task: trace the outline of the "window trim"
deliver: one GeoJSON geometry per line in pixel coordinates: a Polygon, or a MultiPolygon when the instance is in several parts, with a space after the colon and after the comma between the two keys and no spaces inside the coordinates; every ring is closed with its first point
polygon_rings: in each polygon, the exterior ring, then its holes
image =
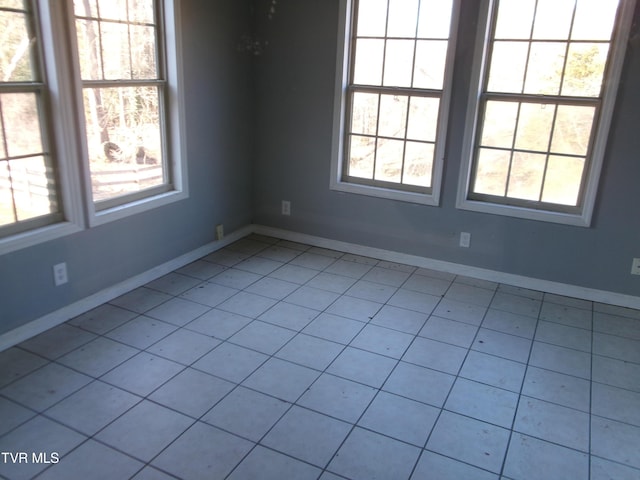
{"type": "Polygon", "coordinates": [[[73,0],[34,0],[34,21],[39,38],[43,67],[43,75],[47,82],[45,90],[48,103],[46,126],[56,164],[62,221],[0,237],[0,255],[37,245],[80,232],[86,229],[157,208],[188,198],[188,186],[185,135],[183,74],[181,24],[179,0],[158,0],[163,4],[164,16],[162,27],[164,38],[166,79],[165,96],[166,119],[167,165],[172,171],[172,190],[163,192],[104,210],[96,211],[92,196],[88,161],[86,155],[82,114],[82,91],[77,56],[71,52],[75,52],[75,31],[73,25],[73,0]]]}
{"type": "Polygon", "coordinates": [[[392,188],[393,182],[389,182],[389,186],[370,185],[344,179],[345,165],[345,150],[347,146],[345,130],[346,126],[348,104],[349,74],[352,67],[352,34],[354,9],[353,0],[339,0],[339,11],[334,109],[330,174],[330,190],[433,206],[438,206],[440,202],[444,165],[446,158],[446,145],[448,121],[453,83],[453,74],[460,9],[460,0],[453,0],[450,33],[444,73],[442,93],[439,97],[440,103],[438,126],[435,142],[434,160],[431,193],[414,191],[409,185],[409,189],[392,188]]]}
{"type": "Polygon", "coordinates": [[[0,255],[60,238],[84,230],[85,224],[78,178],[79,172],[77,163],[73,161],[63,161],[63,157],[70,158],[78,158],[77,144],[72,129],[56,128],[56,125],[74,125],[75,121],[73,113],[72,98],[69,94],[70,90],[65,74],[69,67],[68,58],[64,43],[65,35],[60,32],[54,32],[55,27],[64,23],[62,10],[50,0],[34,0],[34,21],[41,52],[43,75],[46,80],[45,92],[46,102],[45,112],[47,125],[42,126],[48,134],[57,172],[59,199],[61,206],[62,221],[27,230],[0,238],[0,255]]]}
{"type": "MultiPolygon", "coordinates": [[[[188,190],[184,128],[182,60],[178,54],[182,49],[180,29],[180,9],[178,0],[157,0],[162,11],[158,25],[163,41],[159,48],[160,60],[159,67],[164,69],[164,103],[167,111],[160,121],[164,124],[165,130],[164,142],[166,150],[168,175],[171,183],[148,189],[149,196],[140,191],[127,195],[128,201],[110,206],[110,200],[105,201],[106,206],[101,209],[93,199],[92,186],[83,105],[83,84],[80,72],[79,58],[75,52],[72,56],[72,83],[77,86],[74,91],[78,119],[77,123],[86,209],[86,221],[90,228],[163,206],[188,197],[188,190]]],[[[69,40],[72,52],[78,51],[75,29],[75,18],[72,0],[67,0],[66,24],[69,31],[69,40]]]]}
{"type": "MultiPolygon", "coordinates": [[[[39,10],[35,7],[34,2],[28,2],[23,9],[19,7],[15,9],[11,6],[4,6],[2,10],[11,13],[24,12],[27,33],[35,42],[35,52],[29,47],[22,53],[31,57],[30,64],[32,76],[31,80],[10,80],[0,82],[0,95],[32,95],[38,114],[38,124],[42,150],[26,153],[10,154],[8,150],[4,152],[2,162],[6,162],[9,169],[12,161],[28,160],[30,158],[42,157],[45,164],[45,171],[50,166],[54,178],[53,185],[47,186],[49,196],[55,198],[57,210],[24,219],[19,219],[14,217],[14,221],[0,226],[4,238],[23,234],[27,232],[44,228],[59,223],[64,220],[62,196],[60,189],[52,128],[52,110],[49,98],[48,66],[45,62],[44,42],[44,36],[40,27],[39,10]]],[[[3,115],[2,124],[4,136],[3,141],[8,144],[6,136],[6,119],[3,115]]],[[[11,200],[15,216],[16,214],[16,194],[11,192],[11,200]]],[[[12,172],[9,177],[13,183],[12,172]]]]}
{"type": "Polygon", "coordinates": [[[458,209],[584,227],[590,227],[596,200],[598,187],[616,101],[619,82],[625,57],[627,40],[631,27],[636,0],[621,0],[612,37],[609,64],[603,78],[603,93],[600,106],[600,111],[596,118],[595,130],[583,188],[582,210],[576,213],[546,210],[505,204],[469,198],[473,172],[473,164],[476,134],[479,127],[478,119],[480,110],[483,82],[487,67],[487,61],[491,32],[491,24],[495,19],[496,0],[481,0],[477,34],[470,83],[462,148],[462,154],[456,204],[458,209]]]}

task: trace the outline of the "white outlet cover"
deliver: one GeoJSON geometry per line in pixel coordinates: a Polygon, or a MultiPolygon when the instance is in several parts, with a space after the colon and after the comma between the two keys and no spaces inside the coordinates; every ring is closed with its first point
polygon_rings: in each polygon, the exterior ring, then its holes
{"type": "Polygon", "coordinates": [[[464,248],[468,248],[470,247],[471,235],[469,232],[461,232],[459,245],[464,248]]]}
{"type": "Polygon", "coordinates": [[[68,281],[67,266],[65,262],[53,265],[53,270],[54,282],[55,286],[59,286],[67,283],[68,281]]]}
{"type": "Polygon", "coordinates": [[[634,258],[632,262],[631,274],[636,275],[640,275],[640,258],[634,258]]]}
{"type": "Polygon", "coordinates": [[[281,210],[282,215],[290,215],[291,213],[291,205],[290,201],[283,200],[282,203],[282,212],[281,210]]]}

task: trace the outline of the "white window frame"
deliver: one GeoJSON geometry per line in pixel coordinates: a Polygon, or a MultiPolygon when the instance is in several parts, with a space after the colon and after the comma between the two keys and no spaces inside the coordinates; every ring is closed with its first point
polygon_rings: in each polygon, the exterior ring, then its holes
{"type": "Polygon", "coordinates": [[[462,157],[456,204],[457,208],[472,211],[585,227],[590,226],[611,122],[626,49],[626,40],[630,32],[635,4],[635,0],[621,0],[612,38],[609,66],[603,79],[603,93],[600,113],[595,120],[597,122],[587,175],[584,185],[584,194],[581,211],[577,213],[570,213],[522,207],[468,199],[472,177],[472,170],[476,136],[479,129],[478,118],[482,88],[482,80],[485,74],[491,30],[497,0],[482,0],[478,22],[478,31],[470,84],[470,89],[462,152],[462,157]]]}
{"type": "MultiPolygon", "coordinates": [[[[86,198],[87,222],[89,226],[97,226],[132,215],[163,206],[188,197],[186,161],[186,151],[184,145],[183,113],[182,84],[182,70],[181,56],[177,54],[181,49],[181,45],[179,9],[176,5],[179,0],[159,0],[162,4],[164,25],[161,26],[165,45],[159,48],[165,50],[166,90],[166,110],[165,117],[159,121],[164,124],[168,159],[166,166],[170,170],[171,190],[104,209],[97,209],[93,198],[84,115],[82,85],[78,55],[73,55],[73,72],[75,103],[80,106],[78,128],[83,167],[82,171],[85,189],[84,196],[86,198]]],[[[67,25],[71,32],[69,36],[73,53],[78,51],[73,4],[73,0],[67,0],[67,25]]]]}
{"type": "Polygon", "coordinates": [[[434,206],[439,206],[445,154],[445,148],[453,73],[460,5],[460,0],[453,0],[453,7],[451,19],[451,27],[444,76],[435,146],[431,193],[416,192],[392,188],[354,183],[343,180],[345,156],[345,122],[347,111],[347,91],[349,79],[353,17],[353,0],[340,0],[338,27],[336,77],[334,104],[334,116],[332,138],[332,151],[330,173],[330,189],[338,191],[434,206]]]}
{"type": "Polygon", "coordinates": [[[70,235],[91,227],[103,224],[176,202],[188,197],[187,169],[184,124],[181,51],[180,16],[179,0],[163,0],[164,16],[163,32],[165,41],[167,88],[166,104],[167,167],[171,169],[172,190],[100,211],[96,211],[92,195],[83,116],[82,89],[77,54],[68,54],[76,51],[76,45],[73,8],[73,0],[34,0],[36,29],[39,33],[50,108],[46,115],[55,155],[63,221],[0,238],[0,255],[70,235]]]}
{"type": "Polygon", "coordinates": [[[63,154],[69,158],[78,158],[75,137],[71,129],[56,128],[57,125],[74,125],[73,111],[70,107],[67,82],[69,77],[64,74],[69,71],[69,57],[60,41],[60,33],[54,33],[54,26],[61,24],[61,10],[49,0],[35,0],[34,5],[34,19],[45,76],[49,107],[40,120],[47,122],[46,128],[52,135],[51,141],[57,172],[59,199],[64,220],[60,222],[10,235],[0,238],[0,255],[52,240],[81,231],[84,227],[84,214],[81,202],[81,189],[78,180],[80,172],[76,161],[63,161],[63,154]]]}

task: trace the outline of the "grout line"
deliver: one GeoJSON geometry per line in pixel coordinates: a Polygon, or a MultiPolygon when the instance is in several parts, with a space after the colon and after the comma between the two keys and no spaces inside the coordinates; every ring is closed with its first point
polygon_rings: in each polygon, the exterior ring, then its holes
{"type": "Polygon", "coordinates": [[[591,316],[591,344],[590,367],[589,390],[588,435],[588,475],[587,480],[590,480],[592,475],[592,437],[593,429],[592,431],[593,407],[593,389],[594,385],[593,378],[593,373],[595,350],[595,340],[593,332],[594,322],[594,313],[592,307],[591,316]]]}
{"type": "MultiPolygon", "coordinates": [[[[46,363],[30,371],[5,385],[0,389],[0,398],[7,398],[7,400],[28,409],[29,410],[35,412],[35,416],[29,418],[8,432],[5,432],[0,438],[3,438],[21,426],[39,416],[46,418],[54,422],[79,433],[84,437],[86,437],[81,443],[65,454],[65,456],[76,450],[90,440],[96,441],[114,450],[133,458],[130,454],[117,448],[107,444],[95,438],[94,437],[120,419],[138,405],[145,401],[149,402],[185,416],[193,420],[193,422],[181,433],[174,438],[155,455],[148,461],[142,461],[143,467],[136,473],[138,473],[148,466],[150,466],[154,459],[156,458],[169,448],[186,432],[199,422],[203,423],[208,426],[219,429],[228,433],[252,442],[253,446],[249,450],[244,457],[240,459],[229,473],[229,476],[260,444],[263,447],[279,453],[293,459],[318,468],[318,466],[304,460],[297,458],[292,455],[279,451],[274,448],[269,447],[261,443],[264,439],[292,409],[294,405],[300,408],[314,412],[329,418],[352,425],[349,431],[340,443],[340,444],[324,467],[319,467],[322,472],[328,472],[328,468],[332,461],[338,453],[352,433],[355,431],[356,427],[393,440],[414,447],[416,446],[408,442],[377,431],[369,428],[358,425],[358,423],[364,416],[368,410],[382,392],[384,392],[395,395],[399,397],[418,402],[424,405],[430,405],[422,401],[417,400],[398,394],[383,390],[389,379],[397,369],[401,362],[416,366],[427,370],[431,370],[448,375],[450,375],[454,378],[442,404],[440,407],[436,407],[439,411],[433,424],[418,455],[411,471],[411,474],[413,474],[418,465],[423,454],[426,450],[426,447],[441,416],[444,411],[450,412],[444,408],[452,392],[455,385],[460,378],[496,388],[499,389],[501,388],[491,385],[461,376],[462,369],[471,351],[477,351],[472,349],[475,341],[480,333],[481,329],[487,327],[483,327],[484,322],[493,302],[498,294],[507,294],[515,296],[519,296],[511,292],[501,292],[500,289],[501,284],[496,284],[496,287],[488,290],[493,292],[491,298],[491,299],[486,307],[478,307],[480,308],[484,308],[482,319],[478,325],[466,323],[466,322],[454,319],[446,319],[446,320],[466,325],[470,325],[475,327],[476,331],[473,339],[470,343],[468,347],[460,347],[460,345],[453,344],[439,340],[420,336],[420,332],[433,316],[437,317],[433,312],[437,309],[440,304],[445,298],[448,292],[456,285],[462,285],[471,288],[485,288],[480,286],[467,284],[467,283],[457,281],[459,277],[455,277],[450,280],[446,280],[449,284],[445,292],[441,295],[435,295],[440,297],[429,314],[408,309],[406,310],[422,315],[426,317],[421,326],[415,334],[406,332],[401,330],[397,330],[383,325],[377,325],[372,322],[376,315],[380,313],[383,308],[387,306],[393,306],[388,303],[395,294],[401,289],[423,295],[431,295],[426,293],[403,288],[410,278],[417,274],[418,269],[414,268],[399,286],[392,285],[376,282],[371,282],[375,284],[380,285],[396,289],[386,302],[380,304],[377,310],[365,321],[355,319],[348,317],[335,314],[336,315],[349,320],[359,322],[362,324],[358,330],[346,344],[333,341],[316,335],[311,335],[302,331],[322,315],[326,313],[328,309],[342,298],[363,300],[371,302],[371,300],[364,299],[357,297],[351,297],[351,295],[347,294],[348,288],[344,293],[331,292],[337,297],[322,310],[317,310],[304,306],[298,305],[298,306],[312,310],[317,311],[317,313],[312,319],[307,322],[305,326],[299,329],[295,329],[271,323],[260,319],[260,317],[281,303],[285,303],[289,304],[286,300],[287,297],[304,287],[319,275],[326,272],[326,269],[340,260],[347,262],[352,260],[342,258],[347,255],[343,253],[340,257],[336,258],[329,256],[326,257],[334,260],[323,269],[318,270],[316,274],[301,284],[295,283],[298,287],[283,298],[274,298],[259,294],[254,294],[274,301],[275,303],[268,308],[263,312],[253,317],[246,317],[249,321],[226,339],[219,338],[212,335],[208,335],[189,329],[188,326],[203,316],[216,309],[225,302],[236,296],[241,292],[246,292],[246,289],[258,282],[267,278],[276,278],[268,276],[273,272],[262,274],[255,274],[260,276],[258,279],[240,289],[235,288],[238,291],[229,297],[223,300],[215,306],[206,305],[207,310],[201,314],[190,320],[186,323],[182,325],[178,325],[164,320],[154,318],[149,316],[154,321],[169,325],[174,328],[169,333],[156,340],[144,349],[124,343],[122,341],[113,339],[107,336],[111,332],[143,316],[146,317],[148,312],[174,299],[184,298],[180,296],[191,289],[190,288],[180,293],[174,294],[156,290],[151,287],[141,286],[153,291],[165,294],[168,298],[142,313],[133,311],[125,307],[122,307],[108,302],[108,304],[126,311],[130,311],[136,315],[131,318],[121,323],[109,330],[101,333],[97,333],[79,326],[68,324],[78,329],[78,330],[88,332],[95,336],[81,345],[75,347],[70,351],[58,356],[54,359],[48,359],[39,354],[23,348],[19,346],[17,348],[28,353],[44,359],[46,363]],[[290,364],[314,371],[318,374],[309,386],[293,401],[284,400],[290,404],[285,411],[275,420],[271,426],[261,437],[257,442],[239,435],[220,427],[204,422],[203,418],[230,395],[240,387],[242,387],[269,397],[274,398],[281,399],[271,394],[269,394],[241,384],[253,375],[269,361],[273,359],[276,359],[290,364]],[[132,394],[139,399],[136,403],[103,426],[92,435],[87,435],[64,423],[49,417],[47,413],[50,409],[59,404],[86,387],[98,381],[108,385],[112,385],[118,389],[132,394]],[[33,409],[13,400],[5,395],[1,393],[1,390],[14,383],[51,364],[55,364],[79,373],[88,377],[91,379],[88,383],[75,390],[53,404],[47,407],[44,411],[40,412],[33,409]],[[232,388],[222,396],[201,415],[197,418],[171,407],[150,399],[150,396],[169,383],[188,369],[194,369],[194,370],[224,381],[234,385],[232,388]],[[354,422],[344,420],[306,406],[301,405],[298,403],[301,399],[316,383],[324,374],[334,377],[342,379],[346,381],[354,383],[358,385],[362,385],[373,390],[373,395],[365,407],[354,422]],[[156,387],[150,392],[144,395],[141,395],[130,391],[120,386],[105,381],[102,378],[110,372],[118,368],[125,363],[141,354],[143,351],[145,354],[156,356],[165,360],[176,364],[182,367],[179,371],[156,387]],[[106,372],[102,373],[97,377],[83,372],[72,367],[59,363],[59,360],[65,356],[84,347],[95,340],[99,339],[100,337],[126,346],[135,349],[136,353],[111,368],[106,372]],[[233,345],[259,353],[266,356],[267,357],[240,381],[231,381],[219,376],[206,371],[207,370],[200,370],[194,366],[197,362],[224,344],[233,345]],[[395,361],[395,363],[379,386],[372,386],[361,381],[345,377],[335,373],[331,373],[328,371],[336,361],[348,348],[367,353],[384,357],[395,361]],[[461,348],[465,348],[466,350],[464,357],[459,366],[455,375],[418,364],[415,364],[402,360],[411,347],[418,338],[425,338],[429,340],[441,343],[445,345],[452,345],[461,348]],[[218,341],[218,344],[201,355],[196,359],[190,362],[188,365],[160,355],[150,352],[149,349],[163,341],[180,330],[185,330],[189,332],[193,332],[207,336],[218,341]],[[340,352],[321,370],[293,361],[278,357],[277,355],[299,335],[308,335],[312,337],[321,339],[341,346],[340,352]],[[255,348],[237,344],[232,341],[233,336],[240,332],[256,321],[278,328],[283,328],[293,333],[292,336],[269,355],[254,349],[255,348]],[[380,328],[398,332],[404,335],[412,335],[411,341],[403,351],[399,357],[391,357],[379,352],[370,350],[352,345],[353,341],[370,325],[374,325],[380,328]]],[[[561,372],[558,372],[541,367],[537,367],[530,364],[534,345],[537,340],[535,340],[536,335],[541,322],[542,322],[543,308],[545,300],[539,300],[538,313],[532,338],[523,337],[500,331],[501,330],[488,329],[505,335],[509,335],[515,338],[520,338],[528,340],[530,343],[526,363],[518,362],[509,358],[504,357],[490,353],[482,352],[477,352],[486,355],[517,363],[525,366],[524,372],[520,383],[519,392],[514,392],[510,390],[502,389],[508,392],[518,394],[518,401],[511,422],[511,426],[509,430],[509,435],[502,461],[501,472],[503,474],[508,454],[511,444],[511,440],[515,432],[514,428],[520,403],[524,397],[523,390],[526,378],[530,368],[539,368],[539,369],[556,373],[560,375],[564,375],[583,380],[583,378],[561,372]]],[[[593,379],[593,364],[595,356],[594,349],[595,338],[594,334],[595,320],[594,302],[591,302],[591,331],[591,352],[588,352],[546,342],[539,342],[578,352],[585,353],[590,355],[590,376],[589,380],[590,384],[589,391],[589,440],[589,453],[587,453],[589,460],[589,465],[591,465],[591,433],[593,413],[592,412],[593,405],[592,403],[594,382],[593,379]]],[[[369,268],[359,277],[355,279],[352,277],[344,277],[354,280],[352,286],[363,280],[365,276],[375,268],[381,262],[378,261],[374,264],[353,262],[360,265],[367,265],[369,268]]],[[[259,250],[247,255],[243,261],[253,258],[266,258],[258,255],[271,247],[279,245],[282,241],[280,240],[266,246],[259,250]]],[[[299,266],[303,268],[310,268],[303,266],[289,263],[309,251],[309,248],[305,251],[301,251],[287,262],[281,262],[282,266],[289,265],[299,266]]],[[[534,438],[538,438],[542,441],[573,450],[577,452],[584,453],[583,451],[541,438],[530,435],[534,438]]],[[[478,466],[470,464],[459,459],[438,453],[440,455],[468,465],[487,471],[489,471],[478,466]]],[[[494,424],[469,415],[452,412],[453,413],[478,421],[486,423],[493,426],[494,424]]],[[[548,400],[541,400],[555,405],[559,405],[584,413],[583,411],[575,408],[553,402],[549,402],[548,400]]],[[[206,280],[199,279],[185,275],[190,278],[194,278],[202,283],[215,283],[209,281],[214,278],[217,274],[206,280]]],[[[565,326],[566,327],[579,328],[581,327],[575,327],[551,320],[552,323],[565,326]]],[[[218,273],[221,274],[236,266],[223,266],[224,270],[218,273]]],[[[615,387],[627,391],[638,393],[632,390],[625,389],[620,387],[615,387]]],[[[615,420],[626,425],[634,425],[627,422],[622,422],[615,420]]],[[[235,315],[245,316],[244,315],[233,312],[229,312],[235,315]]],[[[566,305],[562,306],[566,308],[577,308],[566,305]]],[[[311,252],[315,255],[321,255],[323,254],[311,252]]],[[[330,292],[330,290],[318,289],[323,291],[330,292]]],[[[625,464],[621,464],[631,468],[635,468],[625,464]]],[[[185,300],[193,302],[193,300],[183,299],[185,300]]],[[[615,460],[607,460],[617,463],[615,460]]],[[[521,296],[521,298],[527,298],[529,297],[521,296]]],[[[219,265],[214,262],[210,262],[213,264],[219,265]]],[[[501,428],[505,428],[499,425],[496,425],[501,428]]],[[[310,270],[316,270],[314,267],[310,270]]],[[[237,269],[239,271],[243,271],[245,270],[237,269]]],[[[455,300],[456,302],[460,302],[460,300],[455,300]]],[[[395,307],[399,309],[404,307],[395,307]]],[[[386,267],[378,267],[382,269],[386,267]]],[[[624,339],[628,337],[620,337],[624,339]]],[[[136,461],[140,461],[137,457],[136,461]]],[[[390,270],[394,269],[386,268],[390,270]]],[[[192,287],[196,288],[197,286],[192,287]]]]}
{"type": "Polygon", "coordinates": [[[538,315],[534,329],[524,370],[518,394],[518,399],[511,423],[511,428],[510,426],[506,450],[505,449],[502,465],[500,471],[500,476],[504,475],[504,473],[511,444],[515,431],[515,424],[522,399],[524,399],[523,390],[529,368],[534,345],[535,343],[535,339],[540,321],[540,317],[542,309],[542,302],[538,311],[538,315]]]}

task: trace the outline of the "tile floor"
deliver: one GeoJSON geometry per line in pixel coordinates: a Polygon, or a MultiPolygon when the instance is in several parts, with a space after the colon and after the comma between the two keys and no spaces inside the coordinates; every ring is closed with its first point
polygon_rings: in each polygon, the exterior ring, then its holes
{"type": "Polygon", "coordinates": [[[253,235],[163,277],[0,354],[0,477],[8,479],[223,479],[551,479],[640,479],[640,312],[351,255],[253,235]],[[28,453],[28,462],[12,463],[10,454],[28,453]]]}

